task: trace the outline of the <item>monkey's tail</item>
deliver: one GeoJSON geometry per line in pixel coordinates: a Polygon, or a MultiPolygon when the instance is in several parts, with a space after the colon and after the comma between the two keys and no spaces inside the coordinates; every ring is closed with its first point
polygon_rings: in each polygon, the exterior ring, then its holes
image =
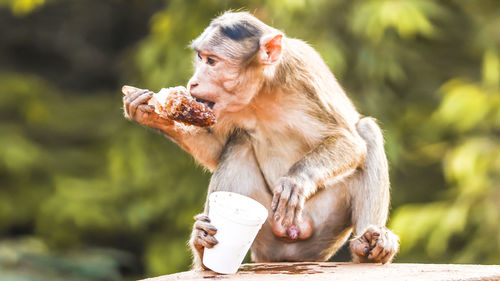
{"type": "Polygon", "coordinates": [[[388,164],[384,148],[384,140],[381,130],[374,119],[367,117],[360,120],[357,125],[358,134],[366,141],[367,153],[365,163],[362,169],[355,175],[356,179],[355,184],[352,188],[352,218],[355,229],[356,235],[362,234],[369,225],[381,226],[385,226],[388,214],[390,197],[390,184],[389,179],[388,164]]]}

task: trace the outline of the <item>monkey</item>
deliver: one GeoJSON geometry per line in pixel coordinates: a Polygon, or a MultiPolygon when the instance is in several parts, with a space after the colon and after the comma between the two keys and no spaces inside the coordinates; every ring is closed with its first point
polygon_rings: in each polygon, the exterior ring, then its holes
{"type": "MultiPolygon", "coordinates": [[[[283,32],[264,23],[249,13],[228,11],[212,20],[208,27],[190,44],[194,52],[194,73],[187,83],[187,88],[195,99],[208,105],[214,111],[217,121],[212,127],[185,126],[159,117],[147,103],[153,93],[147,90],[139,90],[123,98],[125,117],[140,124],[160,131],[192,156],[212,173],[207,194],[217,191],[233,191],[250,197],[265,205],[270,214],[251,246],[251,260],[257,262],[303,261],[327,261],[351,236],[350,249],[354,262],[390,263],[399,249],[399,238],[386,227],[390,197],[390,182],[382,132],[374,118],[361,116],[319,54],[309,45],[303,41],[285,36],[283,32]]],[[[208,215],[209,205],[205,203],[204,212],[196,216],[189,244],[192,250],[194,268],[202,268],[203,249],[214,247],[218,242],[214,236],[218,230],[210,223],[208,215]]]]}

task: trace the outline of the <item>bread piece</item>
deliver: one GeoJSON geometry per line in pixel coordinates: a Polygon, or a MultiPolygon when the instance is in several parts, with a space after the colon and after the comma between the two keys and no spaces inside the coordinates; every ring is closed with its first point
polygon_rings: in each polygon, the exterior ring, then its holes
{"type": "MultiPolygon", "coordinates": [[[[205,103],[199,102],[191,96],[185,87],[179,86],[178,87],[164,88],[159,92],[154,94],[147,104],[155,106],[155,112],[159,114],[161,117],[184,123],[184,124],[193,125],[201,127],[205,127],[212,126],[216,121],[214,113],[205,103]]],[[[122,88],[123,95],[127,95],[142,89],[124,85],[122,88]]]]}
{"type": "Polygon", "coordinates": [[[179,87],[165,88],[158,93],[153,95],[153,97],[149,103],[155,106],[155,110],[158,114],[163,115],[173,120],[187,124],[203,127],[212,126],[216,121],[214,113],[206,104],[199,102],[189,94],[187,90],[184,87],[180,86],[179,87]]]}

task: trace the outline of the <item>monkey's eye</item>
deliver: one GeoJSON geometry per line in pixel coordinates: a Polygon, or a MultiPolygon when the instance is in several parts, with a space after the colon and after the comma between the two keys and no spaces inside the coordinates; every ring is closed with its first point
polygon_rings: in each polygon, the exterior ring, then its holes
{"type": "Polygon", "coordinates": [[[216,60],[210,57],[207,57],[207,63],[212,66],[215,65],[216,61],[216,60]]]}

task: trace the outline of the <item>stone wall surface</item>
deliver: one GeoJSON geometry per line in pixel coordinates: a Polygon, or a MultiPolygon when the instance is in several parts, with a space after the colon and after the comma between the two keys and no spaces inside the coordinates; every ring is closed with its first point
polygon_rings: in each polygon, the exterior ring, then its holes
{"type": "Polygon", "coordinates": [[[262,281],[295,280],[322,281],[340,281],[371,280],[376,281],[380,280],[385,281],[412,281],[416,280],[435,281],[459,281],[457,280],[478,281],[500,281],[500,265],[467,265],[445,264],[389,264],[385,265],[377,264],[363,264],[328,262],[303,262],[299,263],[261,263],[243,264],[237,273],[232,275],[223,275],[215,273],[211,271],[190,271],[146,279],[148,281],[193,280],[221,280],[262,281]]]}

